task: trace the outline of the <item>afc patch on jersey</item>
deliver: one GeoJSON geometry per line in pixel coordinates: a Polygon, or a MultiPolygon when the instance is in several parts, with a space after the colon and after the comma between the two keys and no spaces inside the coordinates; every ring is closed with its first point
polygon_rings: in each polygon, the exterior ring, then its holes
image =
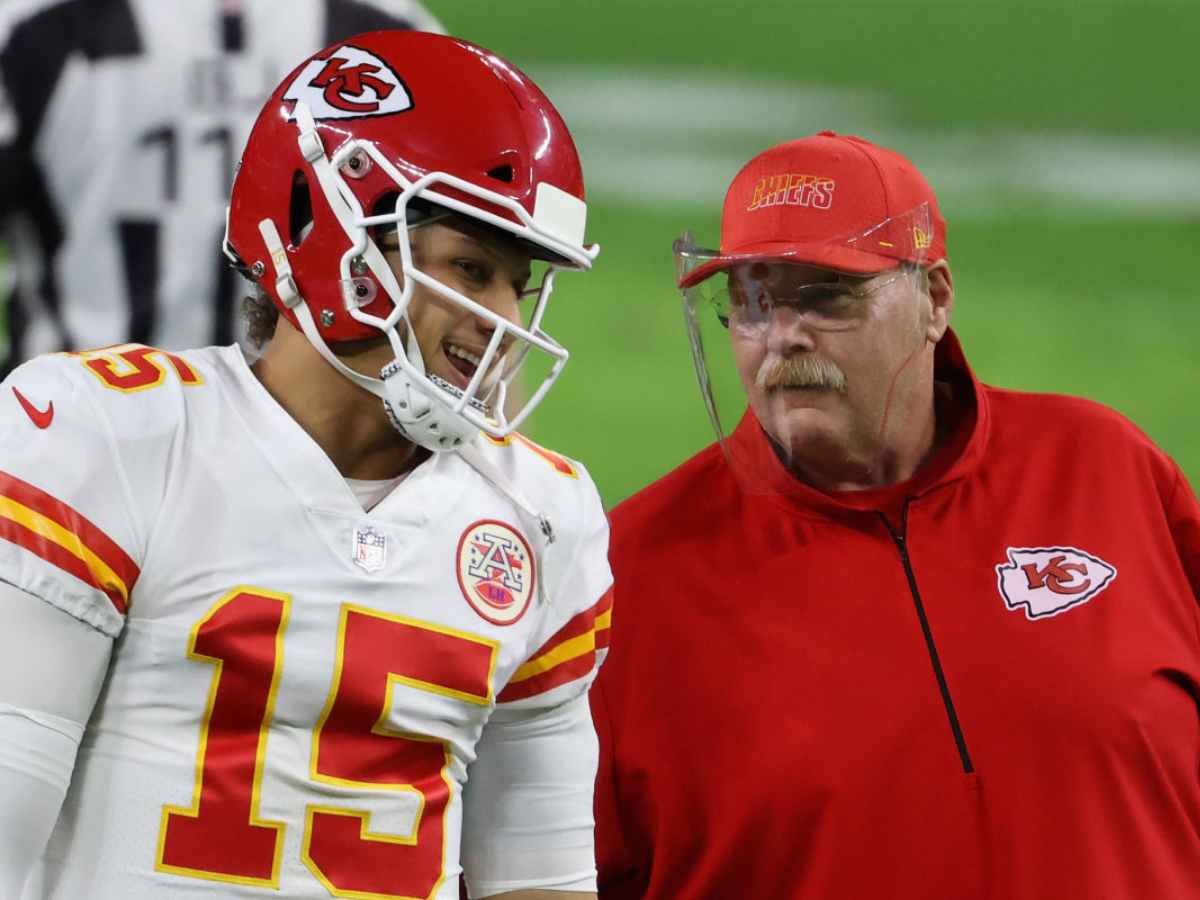
{"type": "Polygon", "coordinates": [[[306,102],[315,120],[338,119],[395,114],[413,107],[411,95],[399,76],[383,61],[375,55],[349,45],[344,45],[334,50],[328,58],[310,60],[295,77],[283,95],[283,100],[306,102]]]}
{"type": "Polygon", "coordinates": [[[1117,569],[1108,563],[1079,549],[1070,547],[1038,548],[1011,548],[1007,549],[1008,562],[997,566],[999,593],[1010,611],[1022,609],[1031,621],[1056,615],[1088,601],[1106,589],[1117,576],[1117,569]]]}
{"type": "Polygon", "coordinates": [[[528,608],[536,577],[534,558],[528,543],[520,532],[503,522],[496,520],[480,520],[469,525],[458,541],[456,566],[459,585],[466,600],[483,619],[497,625],[509,625],[518,621],[528,608]]]}

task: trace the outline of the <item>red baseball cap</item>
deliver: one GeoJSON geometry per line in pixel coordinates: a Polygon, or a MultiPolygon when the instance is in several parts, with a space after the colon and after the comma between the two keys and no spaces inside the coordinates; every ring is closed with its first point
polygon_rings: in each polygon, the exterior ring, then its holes
{"type": "Polygon", "coordinates": [[[740,261],[793,261],[852,274],[875,274],[905,262],[935,261],[945,257],[946,227],[931,187],[909,159],[860,137],[826,132],[777,145],[753,158],[734,178],[724,200],[719,255],[680,277],[679,287],[690,287],[740,261]]]}

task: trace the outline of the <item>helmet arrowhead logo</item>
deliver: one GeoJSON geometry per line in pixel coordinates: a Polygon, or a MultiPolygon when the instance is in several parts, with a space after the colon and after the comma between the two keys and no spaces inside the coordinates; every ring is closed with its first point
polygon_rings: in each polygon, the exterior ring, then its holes
{"type": "Polygon", "coordinates": [[[394,89],[394,85],[387,83],[375,74],[380,69],[367,63],[349,67],[343,60],[331,58],[323,70],[308,85],[323,88],[323,97],[332,107],[349,112],[358,113],[378,111],[381,101],[386,99],[394,89]],[[366,96],[368,87],[374,94],[374,100],[358,101],[351,98],[366,96]]]}
{"type": "Polygon", "coordinates": [[[1117,569],[1103,560],[1073,547],[1011,548],[1007,550],[1007,563],[996,566],[999,591],[1007,607],[1013,611],[1022,609],[1030,620],[1053,616],[1086,602],[1102,592],[1117,577],[1117,569]]]}
{"type": "Polygon", "coordinates": [[[306,103],[316,120],[337,119],[394,114],[412,108],[413,103],[407,88],[396,73],[377,56],[349,45],[342,45],[324,58],[312,58],[295,76],[284,93],[282,99],[306,103]]]}

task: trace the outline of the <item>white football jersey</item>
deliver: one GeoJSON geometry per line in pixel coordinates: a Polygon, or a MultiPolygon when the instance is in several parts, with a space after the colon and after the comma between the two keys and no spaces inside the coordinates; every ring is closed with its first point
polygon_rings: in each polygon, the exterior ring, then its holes
{"type": "Polygon", "coordinates": [[[44,897],[100,900],[260,896],[458,899],[461,852],[475,894],[538,880],[539,866],[583,880],[592,876],[591,776],[596,750],[585,694],[606,649],[612,602],[606,519],[594,486],[581,466],[521,439],[476,442],[484,460],[549,521],[548,529],[456,454],[434,454],[367,513],[322,450],[260,385],[237,346],[171,354],[135,344],[98,351],[42,357],[17,369],[0,388],[0,577],[116,638],[107,681],[83,739],[68,797],[46,853],[44,897]],[[493,753],[518,760],[518,768],[487,765],[493,753]],[[583,772],[583,790],[555,767],[583,772]],[[505,793],[522,784],[519,802],[505,793]]]}
{"type": "Polygon", "coordinates": [[[236,304],[246,291],[221,254],[225,210],[236,163],[262,104],[283,77],[310,53],[353,34],[387,27],[442,31],[440,23],[416,0],[195,0],[180,3],[149,0],[1,0],[0,5],[0,226],[15,279],[6,314],[9,352],[0,344],[0,378],[13,365],[40,353],[134,341],[175,349],[232,342],[238,320],[236,304]]]}

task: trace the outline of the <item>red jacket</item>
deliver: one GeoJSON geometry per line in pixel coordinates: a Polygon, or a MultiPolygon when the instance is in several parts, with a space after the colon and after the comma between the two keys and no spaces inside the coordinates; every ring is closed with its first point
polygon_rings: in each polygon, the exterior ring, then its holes
{"type": "MultiPolygon", "coordinates": [[[[1196,900],[1200,886],[1200,506],[1177,466],[1119,414],[1082,399],[1001,391],[976,382],[952,334],[939,346],[939,377],[959,380],[959,425],[944,449],[912,481],[886,490],[830,495],[794,485],[788,496],[744,493],[715,445],[615,509],[611,552],[618,597],[611,651],[591,696],[602,747],[596,809],[601,900],[777,900],[1196,900]]],[[[744,452],[775,459],[749,414],[732,438],[744,452]]]]}

